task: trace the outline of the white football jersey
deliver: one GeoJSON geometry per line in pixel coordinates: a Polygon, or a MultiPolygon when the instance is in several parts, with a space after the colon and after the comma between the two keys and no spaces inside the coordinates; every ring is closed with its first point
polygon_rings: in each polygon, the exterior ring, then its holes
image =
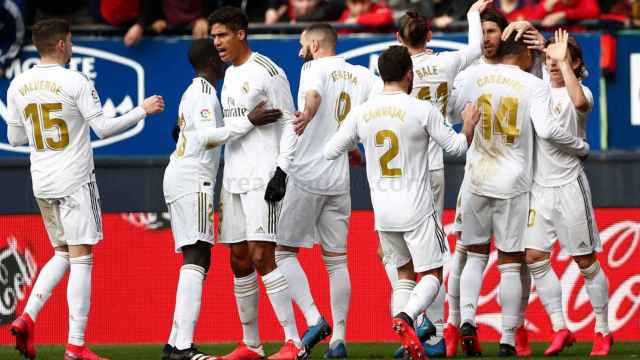
{"type": "Polygon", "coordinates": [[[227,143],[225,147],[223,185],[226,190],[232,193],[242,193],[266,187],[277,166],[287,172],[294,153],[297,140],[292,123],[295,109],[288,80],[283,70],[266,57],[254,51],[248,60],[240,66],[231,66],[227,69],[221,95],[224,120],[225,124],[243,119],[262,101],[266,101],[266,107],[280,109],[284,115],[275,123],[254,128],[241,138],[227,143]]]}
{"type": "Polygon", "coordinates": [[[350,64],[341,57],[333,56],[310,61],[303,65],[301,72],[298,100],[299,111],[303,111],[305,106],[305,93],[313,89],[321,95],[321,103],[315,115],[299,138],[291,168],[290,175],[295,181],[296,185],[309,192],[329,195],[344,194],[349,192],[349,167],[347,153],[333,161],[325,159],[320,150],[337,130],[352,108],[359,105],[365,101],[376,87],[375,83],[380,80],[368,69],[364,67],[350,64]]]}
{"type": "Polygon", "coordinates": [[[78,188],[92,179],[94,169],[93,154],[90,142],[90,120],[102,116],[102,107],[98,94],[89,78],[79,72],[67,69],[60,65],[37,65],[21,74],[12,81],[8,90],[8,107],[9,115],[8,124],[24,127],[29,139],[31,168],[34,195],[39,198],[60,198],[70,195],[78,188]]]}
{"type": "Polygon", "coordinates": [[[517,66],[501,64],[482,64],[469,69],[454,90],[451,105],[454,114],[459,114],[468,102],[476,103],[480,111],[480,120],[475,128],[473,143],[467,154],[466,176],[468,176],[467,187],[469,191],[478,195],[503,199],[508,199],[530,190],[532,182],[534,133],[538,134],[544,138],[548,138],[569,151],[581,152],[588,151],[588,145],[580,139],[573,136],[550,121],[551,113],[550,87],[544,81],[529,73],[523,71],[517,66]]]}
{"type": "MultiPolygon", "coordinates": [[[[543,186],[554,187],[565,185],[573,181],[582,173],[583,169],[582,161],[576,156],[564,152],[545,139],[536,139],[535,156],[534,181],[538,184],[543,186]]],[[[586,124],[588,116],[593,106],[593,96],[590,90],[583,85],[581,85],[589,104],[589,109],[584,113],[575,108],[571,100],[566,87],[556,88],[551,88],[553,118],[557,125],[566,130],[575,136],[582,138],[586,138],[586,124]]]]}
{"type": "MultiPolygon", "coordinates": [[[[428,51],[418,54],[412,56],[414,78],[413,79],[413,87],[411,95],[421,100],[425,100],[429,101],[440,110],[443,116],[447,117],[447,106],[455,76],[462,71],[479,58],[474,53],[463,48],[463,50],[432,53],[428,51]]],[[[430,170],[438,170],[444,168],[443,155],[442,149],[434,142],[429,143],[429,164],[430,170]]]]}
{"type": "Polygon", "coordinates": [[[211,189],[215,186],[215,180],[219,165],[220,153],[220,147],[208,148],[197,134],[203,129],[222,125],[222,113],[214,86],[202,77],[196,77],[183,94],[180,102],[178,123],[180,128],[180,132],[175,151],[171,154],[170,161],[165,171],[164,188],[165,202],[170,203],[184,195],[201,191],[202,184],[208,182],[211,189]]]}
{"type": "Polygon", "coordinates": [[[336,134],[325,146],[324,155],[332,160],[359,142],[363,143],[365,150],[367,172],[375,218],[376,231],[408,231],[413,229],[423,221],[434,211],[433,199],[428,168],[428,144],[433,139],[447,152],[457,155],[463,154],[467,148],[467,138],[445,125],[444,119],[439,110],[428,102],[422,101],[401,92],[388,92],[372,96],[368,101],[352,110],[336,134]]]}

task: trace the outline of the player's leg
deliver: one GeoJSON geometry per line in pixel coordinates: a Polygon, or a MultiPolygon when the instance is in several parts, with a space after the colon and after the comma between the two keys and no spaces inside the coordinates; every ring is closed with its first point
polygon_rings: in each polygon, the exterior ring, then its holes
{"type": "Polygon", "coordinates": [[[232,194],[223,188],[221,192],[219,209],[220,219],[218,242],[229,245],[230,253],[230,264],[234,279],[234,292],[238,314],[242,326],[243,336],[242,341],[234,351],[218,359],[224,360],[249,359],[259,359],[264,357],[264,352],[259,334],[258,323],[258,312],[259,290],[258,277],[250,257],[248,244],[246,240],[246,217],[241,204],[240,194],[232,194]]]}
{"type": "Polygon", "coordinates": [[[292,304],[292,300],[288,285],[287,279],[277,267],[275,256],[278,223],[281,203],[271,203],[264,201],[264,191],[251,191],[241,195],[242,208],[246,215],[246,227],[250,258],[256,270],[261,277],[273,309],[284,331],[285,337],[285,344],[281,350],[272,356],[277,358],[290,356],[293,352],[297,353],[301,348],[301,341],[298,334],[292,304]]]}
{"type": "Polygon", "coordinates": [[[327,357],[346,357],[346,326],[351,296],[351,281],[348,267],[347,248],[347,241],[349,221],[351,210],[351,201],[349,193],[327,197],[317,222],[318,235],[322,249],[323,260],[329,277],[330,295],[331,308],[333,321],[333,332],[330,342],[330,346],[327,357]]]}
{"type": "Polygon", "coordinates": [[[475,356],[481,354],[481,350],[477,334],[476,317],[477,305],[481,289],[483,273],[489,258],[490,242],[493,226],[492,213],[493,209],[492,202],[490,198],[467,192],[462,196],[462,219],[462,235],[461,242],[467,250],[467,259],[460,277],[460,312],[461,324],[460,329],[463,352],[470,356],[475,356]]]}
{"type": "Polygon", "coordinates": [[[51,295],[52,290],[56,287],[64,275],[70,269],[68,249],[64,240],[64,233],[57,200],[36,199],[40,209],[48,236],[54,248],[54,254],[40,271],[37,279],[32,289],[23,313],[15,320],[11,323],[11,332],[16,338],[16,347],[21,354],[28,358],[35,358],[36,352],[34,341],[35,322],[39,313],[51,295]]]}
{"type": "Polygon", "coordinates": [[[462,196],[463,188],[461,185],[456,204],[456,211],[452,231],[456,239],[454,252],[449,263],[449,273],[447,283],[448,314],[446,327],[444,331],[444,335],[446,342],[446,354],[451,357],[457,355],[458,344],[460,341],[460,334],[459,330],[460,326],[460,278],[467,259],[467,248],[461,243],[462,225],[462,196]]]}

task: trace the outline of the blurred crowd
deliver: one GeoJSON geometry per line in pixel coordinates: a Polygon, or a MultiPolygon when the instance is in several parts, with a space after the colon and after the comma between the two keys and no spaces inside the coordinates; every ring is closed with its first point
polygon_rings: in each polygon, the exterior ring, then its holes
{"type": "MultiPolygon", "coordinates": [[[[227,5],[240,7],[246,12],[253,23],[273,24],[327,21],[358,25],[342,31],[383,32],[393,31],[398,20],[408,9],[413,9],[430,20],[433,29],[445,31],[466,19],[466,12],[474,0],[55,0],[0,0],[0,76],[5,63],[16,55],[28,26],[45,17],[64,17],[76,25],[106,24],[122,29],[125,34],[123,40],[127,46],[133,46],[147,34],[161,34],[171,32],[189,32],[196,38],[207,37],[207,16],[218,7],[227,5]]],[[[551,29],[559,23],[595,19],[603,19],[615,21],[626,27],[640,27],[640,0],[494,0],[494,6],[506,15],[510,21],[525,19],[531,21],[539,21],[542,27],[551,29]]],[[[579,31],[583,27],[575,26],[571,31],[579,31]]]]}

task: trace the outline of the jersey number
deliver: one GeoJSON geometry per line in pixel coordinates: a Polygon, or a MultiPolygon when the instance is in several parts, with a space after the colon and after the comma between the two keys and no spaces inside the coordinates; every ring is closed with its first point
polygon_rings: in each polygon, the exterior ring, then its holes
{"type": "Polygon", "coordinates": [[[375,139],[375,143],[377,147],[384,146],[386,140],[388,139],[390,146],[388,150],[380,157],[379,162],[381,168],[381,172],[382,176],[387,177],[397,177],[402,176],[402,168],[389,168],[389,162],[393,160],[397,155],[399,151],[399,144],[397,135],[393,131],[389,130],[381,130],[376,133],[375,139]]]}
{"type": "Polygon", "coordinates": [[[430,87],[423,87],[419,88],[419,90],[417,94],[417,98],[421,100],[431,101],[439,103],[440,102],[442,103],[442,107],[441,111],[443,116],[446,116],[447,105],[448,101],[448,84],[445,82],[439,84],[436,90],[435,98],[432,98],[431,91],[430,87]]]}
{"type": "Polygon", "coordinates": [[[345,92],[341,92],[337,99],[335,109],[336,121],[340,124],[342,123],[350,111],[351,109],[351,100],[349,94],[345,92]]]}
{"type": "Polygon", "coordinates": [[[513,97],[501,97],[497,111],[494,115],[493,111],[490,94],[484,94],[477,99],[477,104],[481,114],[482,135],[485,140],[490,141],[493,134],[502,135],[506,144],[511,145],[520,134],[520,131],[517,127],[517,121],[518,99],[513,97]]]}
{"type": "Polygon", "coordinates": [[[45,147],[56,151],[64,149],[69,143],[69,138],[68,127],[64,120],[59,118],[51,118],[49,114],[53,111],[59,111],[63,108],[61,103],[47,103],[43,104],[31,103],[25,107],[24,112],[27,117],[31,118],[33,125],[33,133],[34,143],[36,150],[40,151],[45,150],[45,147]],[[43,134],[43,127],[45,131],[55,128],[58,130],[58,136],[53,136],[50,134],[43,134]]]}
{"type": "Polygon", "coordinates": [[[186,146],[187,139],[186,138],[184,129],[186,125],[185,120],[183,115],[181,114],[178,121],[178,125],[180,129],[180,131],[176,153],[177,157],[181,157],[185,155],[184,154],[186,146]]]}

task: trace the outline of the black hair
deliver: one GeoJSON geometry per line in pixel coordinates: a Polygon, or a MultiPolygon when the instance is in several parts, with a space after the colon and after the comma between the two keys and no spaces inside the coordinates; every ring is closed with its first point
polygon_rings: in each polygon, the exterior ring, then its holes
{"type": "Polygon", "coordinates": [[[51,18],[38,21],[32,28],[32,41],[40,55],[45,55],[53,52],[56,46],[60,40],[65,41],[67,36],[70,32],[70,26],[68,21],[64,19],[51,18]]]}
{"type": "Polygon", "coordinates": [[[488,7],[480,14],[481,22],[492,22],[496,23],[502,32],[507,27],[509,23],[505,16],[494,7],[488,7]]]}
{"type": "Polygon", "coordinates": [[[305,28],[304,32],[308,34],[315,33],[322,34],[323,38],[330,44],[335,48],[337,41],[337,33],[334,27],[327,23],[315,23],[305,28]]]}
{"type": "MultiPolygon", "coordinates": [[[[211,38],[203,38],[201,39],[197,39],[192,42],[188,52],[188,58],[190,63],[194,69],[200,71],[205,70],[207,66],[212,62],[217,69],[223,68],[222,62],[217,51],[214,46],[211,38]]],[[[215,72],[220,74],[220,71],[215,72]]]]}
{"type": "MultiPolygon", "coordinates": [[[[584,60],[581,47],[573,35],[569,35],[568,38],[567,48],[570,54],[572,61],[580,60],[580,65],[574,71],[577,78],[582,80],[582,79],[586,78],[588,73],[584,60]]],[[[554,36],[551,36],[546,42],[546,46],[547,46],[555,42],[554,36]]]]}
{"type": "Polygon", "coordinates": [[[378,69],[381,77],[384,82],[393,82],[402,80],[407,73],[412,70],[412,60],[407,48],[403,46],[393,45],[380,54],[378,61],[378,69]]]}
{"type": "Polygon", "coordinates": [[[497,57],[501,58],[508,55],[517,55],[524,51],[528,50],[527,46],[524,42],[524,37],[520,37],[516,42],[515,38],[518,33],[514,31],[507,39],[502,41],[499,46],[497,53],[497,57]]]}
{"type": "Polygon", "coordinates": [[[427,19],[420,15],[414,10],[408,10],[405,15],[402,16],[399,21],[399,35],[405,43],[412,47],[424,46],[427,40],[427,35],[431,28],[427,19]]]}
{"type": "Polygon", "coordinates": [[[220,24],[225,26],[234,31],[244,30],[246,33],[248,30],[248,25],[249,21],[247,16],[240,8],[228,6],[223,6],[212,13],[208,19],[210,27],[215,24],[220,24]]]}

